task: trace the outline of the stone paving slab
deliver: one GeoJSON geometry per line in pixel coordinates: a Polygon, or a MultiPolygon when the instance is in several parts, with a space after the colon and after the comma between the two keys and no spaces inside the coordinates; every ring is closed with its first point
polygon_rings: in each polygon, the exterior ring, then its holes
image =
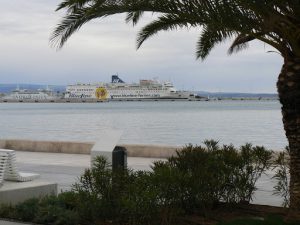
{"type": "Polygon", "coordinates": [[[0,225],[33,225],[31,224],[25,223],[13,222],[2,220],[0,220],[0,225]]]}

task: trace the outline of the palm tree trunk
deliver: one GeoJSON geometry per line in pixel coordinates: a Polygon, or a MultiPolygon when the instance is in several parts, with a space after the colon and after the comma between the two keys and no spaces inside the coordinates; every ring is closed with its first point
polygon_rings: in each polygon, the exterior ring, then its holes
{"type": "Polygon", "coordinates": [[[284,127],[289,144],[290,152],[290,171],[291,175],[290,182],[290,204],[289,217],[292,219],[300,219],[300,57],[287,57],[285,61],[278,79],[277,85],[279,96],[280,101],[282,105],[282,109],[283,121],[284,127]]]}

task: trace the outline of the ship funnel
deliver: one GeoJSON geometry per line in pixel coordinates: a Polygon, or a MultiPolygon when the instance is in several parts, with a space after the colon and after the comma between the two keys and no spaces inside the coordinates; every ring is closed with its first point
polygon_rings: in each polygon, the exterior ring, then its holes
{"type": "Polygon", "coordinates": [[[123,80],[118,77],[118,75],[112,75],[112,83],[125,83],[123,80]]]}

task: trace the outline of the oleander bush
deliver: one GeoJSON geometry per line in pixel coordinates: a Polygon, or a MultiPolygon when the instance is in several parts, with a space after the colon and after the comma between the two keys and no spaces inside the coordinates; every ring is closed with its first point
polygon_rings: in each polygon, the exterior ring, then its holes
{"type": "Polygon", "coordinates": [[[258,146],[254,147],[249,143],[237,149],[232,145],[223,145],[221,148],[215,140],[204,141],[205,146],[197,146],[189,145],[180,151],[178,151],[176,156],[169,158],[167,162],[161,162],[155,163],[153,170],[156,175],[161,168],[167,168],[178,176],[175,186],[178,185],[176,189],[181,189],[180,194],[176,193],[180,199],[181,205],[190,210],[196,208],[208,208],[213,207],[215,203],[222,202],[231,203],[250,202],[256,189],[256,182],[266,170],[270,167],[270,163],[272,152],[267,150],[263,147],[258,146]]]}
{"type": "Polygon", "coordinates": [[[95,162],[93,168],[87,169],[80,179],[79,182],[74,185],[72,190],[77,196],[78,203],[76,206],[82,224],[91,224],[95,221],[100,221],[104,223],[108,221],[113,221],[116,223],[127,224],[125,223],[136,224],[149,224],[149,221],[155,221],[158,215],[158,211],[156,203],[156,198],[157,194],[156,189],[152,189],[151,177],[150,173],[141,171],[137,172],[125,169],[125,170],[112,171],[111,167],[104,158],[99,157],[95,162]]]}
{"type": "Polygon", "coordinates": [[[65,192],[55,196],[49,196],[38,199],[36,198],[27,200],[14,206],[8,205],[2,205],[0,208],[0,218],[4,218],[17,220],[26,222],[30,222],[42,224],[63,225],[73,225],[78,224],[79,218],[77,213],[74,209],[74,206],[70,207],[68,205],[68,199],[75,199],[74,193],[70,192],[65,192]]]}
{"type": "Polygon", "coordinates": [[[96,160],[93,168],[87,169],[81,177],[79,182],[74,185],[72,190],[77,196],[77,200],[79,204],[76,205],[76,209],[81,219],[80,224],[92,224],[96,221],[100,221],[100,225],[109,221],[118,224],[172,224],[181,211],[176,195],[172,192],[170,197],[168,193],[177,185],[174,184],[177,180],[175,176],[170,175],[166,176],[154,172],[134,171],[127,169],[123,170],[113,171],[105,159],[100,157],[96,160]],[[174,181],[171,183],[170,177],[174,181]]]}
{"type": "Polygon", "coordinates": [[[204,146],[197,146],[189,145],[178,151],[176,155],[165,161],[155,162],[151,171],[135,171],[128,169],[113,171],[105,158],[100,157],[96,159],[92,168],[86,169],[84,173],[72,187],[71,191],[62,193],[57,196],[51,196],[40,199],[31,199],[15,206],[0,207],[0,217],[12,218],[24,221],[29,221],[46,225],[84,225],[121,224],[136,225],[140,224],[153,225],[161,224],[165,225],[178,224],[185,224],[182,220],[183,216],[189,214],[200,211],[203,215],[221,202],[233,204],[250,202],[256,189],[255,183],[270,165],[271,152],[262,147],[255,147],[249,144],[242,146],[238,149],[231,145],[218,146],[218,142],[212,140],[204,142],[204,146]]]}
{"type": "Polygon", "coordinates": [[[0,218],[4,218],[11,219],[16,218],[15,211],[15,207],[14,207],[10,205],[9,205],[4,204],[0,205],[0,218]]]}
{"type": "Polygon", "coordinates": [[[285,207],[289,207],[290,201],[290,188],[289,190],[290,182],[290,155],[290,151],[289,147],[286,147],[285,151],[279,153],[277,157],[274,162],[273,169],[275,171],[275,175],[271,178],[275,179],[276,183],[274,187],[274,195],[280,196],[283,200],[282,206],[285,207]]]}

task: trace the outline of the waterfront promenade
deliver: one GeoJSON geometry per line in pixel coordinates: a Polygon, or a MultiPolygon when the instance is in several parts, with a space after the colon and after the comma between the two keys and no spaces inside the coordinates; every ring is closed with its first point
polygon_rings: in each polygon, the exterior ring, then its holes
{"type": "MultiPolygon", "coordinates": [[[[58,191],[70,190],[72,184],[77,181],[78,177],[84,172],[84,170],[90,166],[90,155],[82,154],[74,154],[52,153],[30,152],[26,152],[16,151],[18,167],[23,171],[38,173],[42,176],[39,177],[41,181],[53,182],[58,183],[58,191]]],[[[263,175],[257,184],[258,190],[252,203],[268,205],[280,206],[282,201],[279,197],[272,195],[272,190],[273,184],[269,178],[273,176],[272,171],[268,171],[268,175],[263,175]]],[[[151,158],[129,157],[128,160],[128,166],[135,170],[150,170],[151,163],[160,159],[156,158],[151,158]]]]}
{"type": "MultiPolygon", "coordinates": [[[[58,183],[58,192],[70,189],[71,186],[84,171],[85,169],[90,167],[90,155],[82,154],[74,154],[52,153],[30,152],[26,152],[16,151],[17,159],[17,164],[21,171],[32,172],[41,174],[40,180],[43,181],[58,183]]],[[[128,166],[136,170],[149,170],[152,162],[160,159],[149,158],[129,157],[128,160],[128,166]]]]}
{"type": "Polygon", "coordinates": [[[3,220],[0,220],[0,225],[30,225],[32,224],[24,223],[12,222],[3,220]]]}
{"type": "MultiPolygon", "coordinates": [[[[86,154],[73,154],[55,153],[33,152],[16,151],[18,168],[22,171],[38,173],[40,174],[39,180],[42,181],[53,182],[58,183],[58,192],[70,190],[72,184],[77,181],[79,176],[83,173],[86,168],[90,167],[90,155],[86,154]]],[[[272,172],[270,170],[268,176],[265,175],[259,180],[257,185],[259,189],[256,193],[253,203],[265,205],[270,205],[279,206],[281,203],[281,199],[271,194],[273,185],[268,177],[272,176],[272,172]]],[[[159,160],[164,160],[166,159],[152,158],[130,157],[128,159],[128,166],[135,170],[150,170],[152,162],[159,160]]],[[[0,220],[0,225],[24,225],[24,224],[0,220]]]]}

